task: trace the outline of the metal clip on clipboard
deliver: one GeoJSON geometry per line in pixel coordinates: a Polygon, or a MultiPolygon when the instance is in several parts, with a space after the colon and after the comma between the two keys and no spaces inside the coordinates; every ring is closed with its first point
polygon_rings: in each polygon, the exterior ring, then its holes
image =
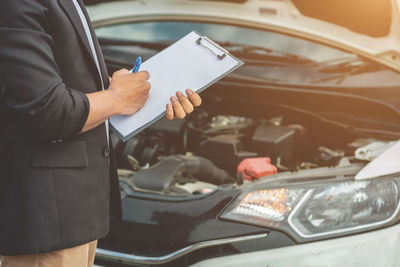
{"type": "Polygon", "coordinates": [[[219,59],[221,60],[226,57],[227,53],[228,54],[230,53],[225,49],[221,47],[217,44],[211,40],[207,37],[206,36],[202,36],[198,38],[196,42],[197,44],[202,46],[206,48],[216,55],[218,58],[219,59]],[[202,43],[203,40],[207,41],[209,43],[219,50],[223,52],[222,54],[217,54],[214,50],[207,46],[202,43]]]}

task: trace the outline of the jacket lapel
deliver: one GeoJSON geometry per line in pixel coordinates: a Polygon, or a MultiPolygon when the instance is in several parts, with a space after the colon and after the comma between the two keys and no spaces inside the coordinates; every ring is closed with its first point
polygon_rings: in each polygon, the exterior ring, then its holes
{"type": "MultiPolygon", "coordinates": [[[[72,0],[58,0],[61,6],[69,18],[75,30],[78,34],[79,38],[83,45],[87,53],[89,53],[91,60],[97,75],[98,73],[96,65],[89,43],[88,38],[85,31],[80,17],[78,13],[72,0]]],[[[98,56],[99,63],[100,67],[102,73],[101,74],[103,78],[104,86],[107,89],[109,81],[108,79],[108,75],[105,67],[103,58],[98,56]]],[[[90,27],[90,21],[87,15],[85,8],[82,8],[90,27]]],[[[101,50],[96,47],[96,54],[100,55],[98,50],[101,50]]],[[[96,38],[93,43],[98,46],[96,38]]],[[[92,35],[94,38],[93,31],[91,28],[92,35]]]]}

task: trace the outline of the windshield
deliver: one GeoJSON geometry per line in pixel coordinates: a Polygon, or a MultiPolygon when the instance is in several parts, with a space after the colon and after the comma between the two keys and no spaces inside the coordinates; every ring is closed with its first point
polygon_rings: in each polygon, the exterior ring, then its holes
{"type": "Polygon", "coordinates": [[[101,27],[96,30],[96,34],[100,37],[132,41],[153,42],[170,42],[181,38],[193,30],[205,35],[217,42],[222,43],[228,42],[234,44],[251,45],[291,53],[318,62],[328,61],[337,58],[348,57],[349,53],[326,46],[321,45],[305,40],[286,35],[268,31],[264,31],[229,25],[197,22],[179,22],[162,21],[158,22],[139,22],[101,27]]]}
{"type": "Polygon", "coordinates": [[[236,71],[233,75],[239,73],[244,77],[253,78],[259,81],[270,82],[277,84],[316,85],[357,87],[400,86],[400,75],[380,65],[362,58],[353,53],[347,52],[319,43],[282,33],[239,26],[207,22],[177,21],[162,21],[133,22],[103,26],[97,28],[96,33],[99,38],[154,44],[169,44],[179,39],[194,30],[206,36],[219,43],[245,62],[245,66],[236,71]]]}

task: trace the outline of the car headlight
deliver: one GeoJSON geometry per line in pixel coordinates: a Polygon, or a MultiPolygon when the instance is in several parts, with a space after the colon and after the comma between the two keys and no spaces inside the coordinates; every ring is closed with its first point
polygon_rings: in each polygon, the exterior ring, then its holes
{"type": "Polygon", "coordinates": [[[371,180],[357,181],[351,180],[309,185],[296,185],[275,187],[267,186],[242,193],[222,214],[221,218],[280,230],[286,232],[299,242],[338,236],[350,233],[364,231],[396,223],[399,218],[399,178],[382,178],[371,180]]]}

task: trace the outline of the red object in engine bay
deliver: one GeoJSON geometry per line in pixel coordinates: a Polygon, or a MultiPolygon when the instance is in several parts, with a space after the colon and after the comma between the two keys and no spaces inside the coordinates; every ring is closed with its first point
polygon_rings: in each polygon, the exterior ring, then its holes
{"type": "Polygon", "coordinates": [[[277,172],[277,168],[272,164],[271,163],[271,159],[267,157],[260,157],[258,158],[247,158],[245,159],[238,165],[237,170],[237,175],[243,179],[244,180],[250,180],[257,179],[261,177],[270,175],[278,173],[277,172]]]}

